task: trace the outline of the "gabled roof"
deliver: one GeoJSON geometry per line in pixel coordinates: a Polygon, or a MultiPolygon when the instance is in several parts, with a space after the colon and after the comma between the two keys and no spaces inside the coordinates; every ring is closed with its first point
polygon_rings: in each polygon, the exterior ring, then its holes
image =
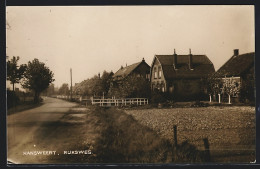
{"type": "Polygon", "coordinates": [[[206,55],[192,55],[192,71],[189,67],[189,55],[176,55],[175,56],[177,56],[177,71],[174,67],[174,55],[156,55],[155,60],[157,58],[160,63],[161,64],[164,76],[166,79],[183,78],[199,78],[205,75],[216,72],[215,71],[214,66],[211,61],[210,61],[206,55]]]}
{"type": "MultiPolygon", "coordinates": [[[[192,63],[195,64],[212,64],[212,63],[208,58],[206,55],[192,55],[192,63]]],[[[162,65],[173,65],[174,63],[174,56],[172,55],[156,55],[156,56],[162,65]]],[[[188,64],[189,60],[189,55],[176,55],[177,57],[177,61],[178,65],[181,64],[188,64]]]]}
{"type": "Polygon", "coordinates": [[[142,63],[143,63],[147,64],[147,66],[151,67],[146,63],[143,59],[143,61],[136,63],[133,64],[119,69],[113,76],[113,78],[119,78],[117,77],[123,78],[127,76],[132,72],[142,63]]]}
{"type": "Polygon", "coordinates": [[[247,53],[235,56],[234,54],[222,67],[221,66],[217,72],[222,75],[225,76],[239,76],[249,69],[254,66],[254,62],[255,52],[250,52],[252,53],[247,53]]]}

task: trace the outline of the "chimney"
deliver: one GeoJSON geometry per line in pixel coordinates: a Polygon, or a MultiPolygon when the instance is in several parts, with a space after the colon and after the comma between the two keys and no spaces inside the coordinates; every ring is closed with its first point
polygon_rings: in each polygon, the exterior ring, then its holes
{"type": "Polygon", "coordinates": [[[145,62],[145,59],[143,57],[142,62],[145,62]]]}
{"type": "Polygon", "coordinates": [[[238,56],[239,54],[239,49],[234,49],[234,56],[238,56]]]}
{"type": "Polygon", "coordinates": [[[192,58],[191,49],[189,49],[189,64],[188,62],[189,66],[189,69],[192,70],[193,69],[192,62],[192,58]]]}
{"type": "Polygon", "coordinates": [[[177,55],[175,50],[174,48],[173,60],[174,64],[173,62],[174,69],[177,69],[177,55]]]}

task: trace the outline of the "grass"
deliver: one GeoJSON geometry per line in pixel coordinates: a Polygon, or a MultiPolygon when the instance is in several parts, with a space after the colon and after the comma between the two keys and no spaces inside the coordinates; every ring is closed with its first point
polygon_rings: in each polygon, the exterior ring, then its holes
{"type": "Polygon", "coordinates": [[[38,107],[44,104],[42,103],[38,103],[36,104],[32,102],[34,101],[27,101],[25,102],[24,102],[20,104],[10,108],[7,110],[7,115],[15,114],[16,113],[27,110],[38,107]]]}
{"type": "MultiPolygon", "coordinates": [[[[38,162],[52,164],[81,164],[86,163],[90,164],[97,163],[128,163],[155,163],[159,164],[170,163],[200,163],[207,162],[206,154],[204,150],[200,150],[188,141],[184,141],[175,146],[171,140],[162,137],[149,127],[140,123],[131,115],[126,114],[125,111],[114,108],[89,107],[83,111],[83,107],[79,105],[79,106],[71,108],[70,110],[62,115],[58,121],[42,121],[33,138],[33,143],[37,145],[36,147],[30,148],[30,150],[56,150],[59,155],[51,156],[36,156],[31,159],[34,163],[38,162]],[[63,154],[64,151],[69,150],[87,150],[90,149],[93,154],[89,155],[69,155],[63,154]]],[[[51,112],[50,114],[55,114],[55,112],[51,112]]],[[[29,143],[27,146],[30,147],[29,143]]]]}
{"type": "Polygon", "coordinates": [[[205,156],[204,151],[200,151],[193,145],[187,142],[188,141],[183,142],[176,147],[167,139],[162,138],[155,132],[148,127],[141,124],[130,115],[127,115],[124,111],[113,108],[104,108],[96,107],[91,110],[99,120],[97,121],[96,125],[104,129],[100,132],[100,136],[96,143],[94,151],[97,154],[95,162],[102,163],[173,163],[196,162],[205,162],[205,156]]]}

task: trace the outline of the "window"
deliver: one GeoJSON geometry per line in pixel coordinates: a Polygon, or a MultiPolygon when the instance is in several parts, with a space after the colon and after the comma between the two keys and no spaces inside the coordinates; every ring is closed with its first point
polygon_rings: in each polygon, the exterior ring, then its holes
{"type": "Polygon", "coordinates": [[[162,90],[162,92],[165,92],[165,89],[163,85],[162,90]]]}
{"type": "Polygon", "coordinates": [[[146,79],[149,79],[150,78],[150,74],[148,72],[146,75],[146,79]]]}
{"type": "Polygon", "coordinates": [[[157,70],[155,66],[154,71],[154,79],[157,79],[157,70]]]}
{"type": "Polygon", "coordinates": [[[160,66],[158,69],[158,78],[161,78],[162,74],[162,70],[160,66]]]}

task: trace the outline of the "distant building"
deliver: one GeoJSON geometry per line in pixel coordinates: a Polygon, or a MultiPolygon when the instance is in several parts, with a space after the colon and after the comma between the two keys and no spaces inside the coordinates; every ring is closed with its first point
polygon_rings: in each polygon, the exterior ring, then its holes
{"type": "Polygon", "coordinates": [[[253,102],[255,98],[254,95],[255,74],[254,69],[254,62],[255,52],[247,53],[243,54],[239,54],[239,49],[234,49],[234,53],[232,57],[221,67],[218,69],[217,74],[221,76],[223,82],[228,80],[233,82],[234,87],[236,87],[234,91],[231,96],[234,98],[238,98],[241,101],[249,100],[253,102]]]}
{"type": "Polygon", "coordinates": [[[114,74],[112,78],[113,84],[114,85],[120,84],[125,78],[132,75],[137,75],[135,76],[141,77],[141,76],[148,80],[149,80],[150,76],[150,66],[145,62],[144,57],[141,62],[136,63],[125,67],[121,66],[121,68],[114,74]]]}
{"type": "Polygon", "coordinates": [[[174,49],[174,55],[155,55],[151,67],[151,88],[153,91],[156,90],[167,93],[172,98],[175,100],[194,100],[199,98],[204,90],[202,87],[202,78],[210,74],[215,72],[214,66],[213,64],[206,55],[195,55],[191,54],[191,49],[189,55],[177,55],[174,49]]]}

